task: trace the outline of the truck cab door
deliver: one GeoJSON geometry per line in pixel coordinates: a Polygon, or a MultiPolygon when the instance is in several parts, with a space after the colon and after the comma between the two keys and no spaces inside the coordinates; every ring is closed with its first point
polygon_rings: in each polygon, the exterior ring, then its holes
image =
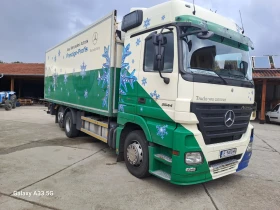
{"type": "MultiPolygon", "coordinates": [[[[175,103],[177,96],[178,72],[177,35],[175,27],[171,27],[173,31],[167,30],[163,31],[164,36],[168,39],[165,45],[164,62],[164,70],[161,72],[163,77],[167,77],[171,80],[167,85],[160,76],[158,71],[153,70],[153,63],[155,51],[155,47],[150,33],[160,33],[160,30],[151,31],[140,35],[135,39],[142,43],[141,44],[140,66],[139,69],[138,80],[139,86],[137,96],[137,115],[139,115],[146,119],[148,125],[150,130],[154,130],[156,134],[158,128],[166,128],[166,132],[170,134],[174,131],[176,124],[174,123],[175,103]]],[[[153,139],[163,140],[160,138],[164,136],[154,135],[153,139]]],[[[165,146],[171,146],[170,144],[165,146]]],[[[153,132],[151,132],[153,137],[153,132]]]]}

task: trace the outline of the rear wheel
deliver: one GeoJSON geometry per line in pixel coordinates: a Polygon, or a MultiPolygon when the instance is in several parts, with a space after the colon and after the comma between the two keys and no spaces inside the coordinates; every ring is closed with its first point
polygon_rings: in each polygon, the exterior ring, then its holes
{"type": "Polygon", "coordinates": [[[64,121],[65,123],[65,133],[68,138],[73,138],[78,136],[79,132],[80,131],[76,129],[76,124],[73,124],[73,118],[71,112],[67,112],[67,115],[66,113],[64,121]]]}
{"type": "Polygon", "coordinates": [[[136,130],[138,131],[133,131],[127,135],[124,145],[124,157],[126,165],[127,168],[130,173],[138,178],[144,178],[148,176],[149,176],[149,160],[148,143],[146,139],[145,135],[142,131],[136,130]]]}
{"type": "Polygon", "coordinates": [[[16,108],[17,100],[15,100],[14,102],[13,100],[12,108],[15,109],[16,108]]]}
{"type": "Polygon", "coordinates": [[[12,95],[10,99],[12,103],[12,108],[15,109],[16,107],[17,99],[16,95],[12,95]]]}
{"type": "Polygon", "coordinates": [[[61,105],[58,110],[57,118],[58,120],[59,127],[63,129],[64,127],[64,115],[63,117],[64,113],[64,109],[61,105]]]}

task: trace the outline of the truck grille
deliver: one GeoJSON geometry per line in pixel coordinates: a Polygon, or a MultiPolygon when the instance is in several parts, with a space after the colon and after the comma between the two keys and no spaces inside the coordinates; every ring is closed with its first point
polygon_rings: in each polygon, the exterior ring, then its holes
{"type": "Polygon", "coordinates": [[[198,128],[202,134],[206,145],[230,141],[239,140],[244,133],[246,132],[252,111],[252,105],[242,105],[216,104],[209,104],[191,103],[191,112],[195,113],[199,121],[198,128]],[[225,124],[225,114],[230,110],[234,111],[235,117],[234,122],[232,126],[228,127],[225,124]]]}

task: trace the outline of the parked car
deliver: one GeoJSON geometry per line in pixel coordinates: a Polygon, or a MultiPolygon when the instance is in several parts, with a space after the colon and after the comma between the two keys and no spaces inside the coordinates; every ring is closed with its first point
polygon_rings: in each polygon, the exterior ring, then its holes
{"type": "Polygon", "coordinates": [[[272,110],[267,112],[266,115],[266,122],[268,123],[272,122],[276,122],[280,123],[280,104],[277,104],[272,110]]]}

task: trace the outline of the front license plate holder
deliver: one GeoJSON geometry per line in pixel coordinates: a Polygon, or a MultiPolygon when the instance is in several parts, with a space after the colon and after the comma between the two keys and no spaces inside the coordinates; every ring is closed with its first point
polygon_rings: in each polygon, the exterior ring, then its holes
{"type": "Polygon", "coordinates": [[[224,158],[229,157],[236,155],[237,149],[238,148],[233,148],[231,149],[220,151],[220,158],[224,158]]]}

